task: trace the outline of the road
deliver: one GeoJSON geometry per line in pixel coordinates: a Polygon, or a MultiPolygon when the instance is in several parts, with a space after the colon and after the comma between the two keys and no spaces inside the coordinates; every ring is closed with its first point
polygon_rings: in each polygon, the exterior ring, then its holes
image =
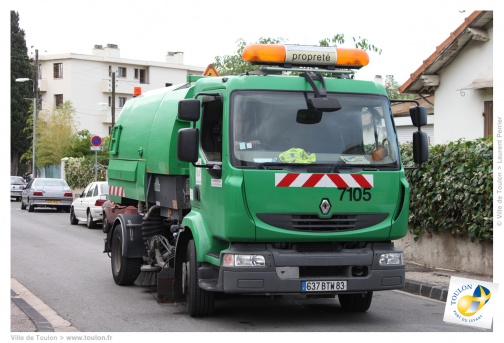
{"type": "Polygon", "coordinates": [[[184,303],[172,304],[157,304],[155,289],[134,286],[124,287],[117,286],[112,279],[109,256],[103,253],[103,239],[105,235],[100,228],[88,229],[84,224],[70,225],[69,214],[48,209],[37,209],[32,213],[20,209],[20,202],[11,202],[11,276],[17,280],[81,332],[455,332],[484,331],[469,327],[448,324],[443,321],[445,303],[399,291],[375,292],[370,310],[362,315],[343,312],[336,299],[305,299],[293,296],[287,296],[275,299],[267,297],[227,297],[216,300],[214,317],[195,319],[187,315],[184,303]]]}

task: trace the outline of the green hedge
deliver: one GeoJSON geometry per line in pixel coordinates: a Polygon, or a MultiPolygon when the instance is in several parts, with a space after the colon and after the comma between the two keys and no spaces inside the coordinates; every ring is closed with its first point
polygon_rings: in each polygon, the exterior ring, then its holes
{"type": "MultiPolygon", "coordinates": [[[[91,182],[95,181],[95,156],[86,156],[88,157],[70,158],[65,162],[65,177],[68,184],[72,189],[84,188],[91,182]]],[[[98,181],[106,180],[106,174],[107,166],[102,164],[98,163],[97,174],[98,181]]]]}
{"type": "MultiPolygon", "coordinates": [[[[433,146],[429,150],[429,160],[421,169],[407,170],[406,174],[411,187],[411,195],[409,225],[410,231],[418,237],[422,234],[426,234],[448,232],[455,236],[469,237],[471,241],[477,240],[493,242],[493,140],[479,139],[470,142],[462,139],[457,141],[433,146]]],[[[403,162],[405,166],[413,166],[412,149],[412,143],[401,144],[403,162]]]]}

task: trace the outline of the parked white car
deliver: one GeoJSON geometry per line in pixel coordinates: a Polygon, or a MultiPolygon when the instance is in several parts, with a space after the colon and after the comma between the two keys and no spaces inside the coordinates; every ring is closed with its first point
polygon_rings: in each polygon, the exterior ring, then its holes
{"type": "Polygon", "coordinates": [[[94,228],[98,222],[102,221],[103,217],[103,210],[102,205],[107,200],[108,190],[108,183],[105,181],[100,181],[98,182],[92,182],[86,187],[82,193],[77,195],[70,208],[70,224],[75,225],[81,221],[85,221],[88,228],[94,228]]]}
{"type": "Polygon", "coordinates": [[[10,189],[11,194],[10,198],[14,198],[17,200],[15,201],[20,201],[22,195],[23,189],[26,185],[25,181],[22,177],[18,176],[11,176],[11,191],[10,189]]]}

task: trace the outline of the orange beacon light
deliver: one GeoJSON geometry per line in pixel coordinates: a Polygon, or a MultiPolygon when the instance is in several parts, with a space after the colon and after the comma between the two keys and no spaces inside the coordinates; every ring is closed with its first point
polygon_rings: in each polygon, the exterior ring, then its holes
{"type": "Polygon", "coordinates": [[[330,68],[332,67],[356,69],[366,66],[369,62],[369,57],[366,51],[359,49],[355,49],[331,47],[310,46],[296,45],[262,44],[253,44],[246,47],[242,54],[242,59],[254,64],[290,65],[307,66],[314,66],[330,68]]]}

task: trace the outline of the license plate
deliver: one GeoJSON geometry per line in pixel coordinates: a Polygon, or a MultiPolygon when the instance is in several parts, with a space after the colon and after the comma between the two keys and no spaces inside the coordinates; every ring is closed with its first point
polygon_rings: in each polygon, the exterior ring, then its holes
{"type": "Polygon", "coordinates": [[[339,291],[343,291],[347,290],[347,281],[302,281],[302,292],[324,292],[339,291]]]}
{"type": "Polygon", "coordinates": [[[49,204],[60,204],[60,200],[46,200],[46,203],[49,204]]]}

